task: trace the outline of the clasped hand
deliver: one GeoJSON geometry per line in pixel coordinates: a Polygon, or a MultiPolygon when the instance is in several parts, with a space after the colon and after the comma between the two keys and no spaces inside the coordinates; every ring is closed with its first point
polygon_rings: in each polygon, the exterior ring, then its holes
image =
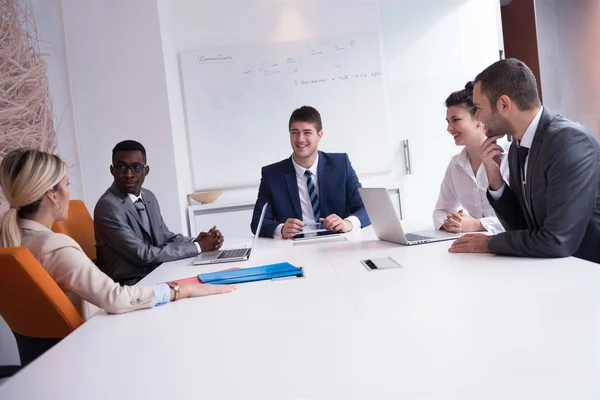
{"type": "Polygon", "coordinates": [[[198,236],[194,241],[198,243],[200,247],[203,252],[207,251],[211,251],[220,249],[224,242],[224,237],[220,231],[214,226],[207,232],[201,232],[198,236]]]}
{"type": "MultiPolygon", "coordinates": [[[[353,226],[351,222],[343,219],[334,213],[325,218],[320,218],[319,221],[323,224],[323,228],[330,231],[343,232],[348,232],[352,230],[353,226]]],[[[305,225],[303,221],[293,218],[288,218],[283,225],[281,233],[284,238],[290,238],[302,231],[305,225]]]]}
{"type": "Polygon", "coordinates": [[[445,220],[441,228],[442,229],[449,232],[454,233],[471,232],[484,230],[483,226],[479,219],[474,218],[467,214],[461,209],[457,212],[453,212],[448,215],[445,220]]]}

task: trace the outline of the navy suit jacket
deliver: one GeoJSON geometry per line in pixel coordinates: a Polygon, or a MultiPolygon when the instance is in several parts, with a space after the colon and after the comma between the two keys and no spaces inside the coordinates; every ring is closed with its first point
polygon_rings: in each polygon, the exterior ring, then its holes
{"type": "MultiPolygon", "coordinates": [[[[326,217],[332,214],[336,214],[342,218],[354,216],[360,220],[363,228],[371,224],[358,191],[361,185],[355,172],[351,165],[348,155],[344,153],[329,153],[319,152],[319,162],[317,168],[320,210],[321,216],[326,217]]],[[[273,237],[276,227],[290,218],[302,219],[302,215],[297,180],[297,176],[291,158],[263,167],[261,181],[251,223],[251,229],[254,234],[257,228],[264,202],[269,202],[260,234],[263,237],[273,237]]]]}

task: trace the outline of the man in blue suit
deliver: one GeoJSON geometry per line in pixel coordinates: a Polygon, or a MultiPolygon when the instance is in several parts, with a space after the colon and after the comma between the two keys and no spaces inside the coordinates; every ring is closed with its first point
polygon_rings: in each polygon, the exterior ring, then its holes
{"type": "Polygon", "coordinates": [[[290,141],[293,151],[292,156],[277,163],[263,167],[261,182],[251,224],[252,233],[256,232],[263,205],[269,202],[260,233],[262,237],[289,238],[302,231],[305,226],[312,228],[320,224],[329,231],[349,232],[371,224],[359,194],[358,189],[361,185],[346,153],[326,153],[318,151],[318,146],[323,134],[321,116],[314,107],[304,106],[292,112],[289,123],[290,141]]]}

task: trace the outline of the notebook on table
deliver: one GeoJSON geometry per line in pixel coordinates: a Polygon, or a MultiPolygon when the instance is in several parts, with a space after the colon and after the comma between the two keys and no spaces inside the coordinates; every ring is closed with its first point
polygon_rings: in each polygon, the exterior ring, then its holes
{"type": "Polygon", "coordinates": [[[209,273],[199,274],[198,278],[202,282],[208,284],[233,284],[272,279],[295,276],[299,277],[303,276],[303,270],[292,265],[289,263],[286,262],[256,267],[221,271],[209,273]]]}

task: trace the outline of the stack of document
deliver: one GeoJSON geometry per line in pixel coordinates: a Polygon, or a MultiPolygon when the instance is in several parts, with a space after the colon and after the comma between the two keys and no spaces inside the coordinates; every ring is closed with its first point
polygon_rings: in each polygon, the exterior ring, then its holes
{"type": "Polygon", "coordinates": [[[202,282],[208,284],[233,284],[256,281],[295,276],[300,278],[303,274],[303,270],[286,262],[256,267],[221,271],[210,273],[199,274],[198,278],[202,282]]]}

